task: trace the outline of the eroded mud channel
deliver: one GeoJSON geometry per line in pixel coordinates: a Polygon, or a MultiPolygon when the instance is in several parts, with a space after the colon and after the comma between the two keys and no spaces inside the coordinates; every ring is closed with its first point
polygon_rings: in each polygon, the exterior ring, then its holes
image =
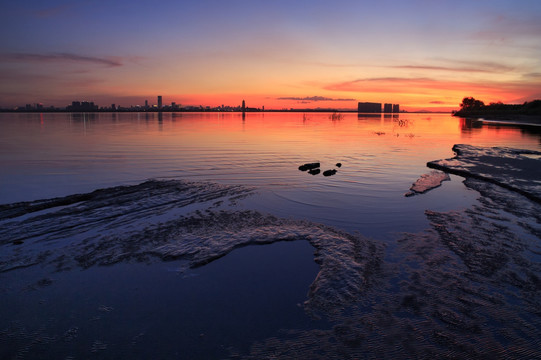
{"type": "Polygon", "coordinates": [[[280,218],[238,206],[256,190],[244,187],[179,181],[148,181],[138,185],[103,189],[87,194],[0,206],[0,297],[2,301],[0,329],[0,358],[142,358],[185,359],[200,358],[290,359],[405,358],[541,358],[541,220],[539,158],[511,149],[488,149],[459,147],[456,158],[438,162],[439,171],[455,173],[458,165],[467,187],[480,193],[478,201],[471,207],[443,213],[425,209],[431,227],[420,233],[398,235],[393,246],[327,226],[303,220],[280,218]],[[508,187],[498,184],[513,173],[508,187]]]}

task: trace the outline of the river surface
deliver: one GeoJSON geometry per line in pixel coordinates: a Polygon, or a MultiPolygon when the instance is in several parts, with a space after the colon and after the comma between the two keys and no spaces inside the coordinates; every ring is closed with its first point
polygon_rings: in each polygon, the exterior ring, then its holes
{"type": "MultiPolygon", "coordinates": [[[[5,246],[17,260],[10,263],[6,254],[1,274],[0,355],[4,358],[175,358],[270,357],[273,348],[293,348],[300,343],[321,354],[307,343],[320,336],[313,329],[333,329],[325,349],[336,354],[336,341],[354,352],[363,338],[371,344],[373,358],[397,356],[368,335],[356,338],[343,313],[336,317],[337,309],[348,311],[363,324],[367,313],[381,319],[384,311],[371,304],[381,302],[381,296],[400,297],[408,310],[423,307],[403,294],[400,284],[421,268],[426,259],[407,260],[400,234],[423,232],[438,214],[462,211],[476,204],[480,193],[465,185],[462,177],[453,175],[439,187],[417,196],[405,197],[410,187],[421,175],[429,172],[427,161],[454,157],[453,144],[541,150],[541,132],[512,126],[473,126],[471,121],[444,114],[413,114],[385,115],[313,113],[105,113],[93,114],[33,113],[29,114],[0,114],[0,205],[69,196],[122,186],[136,186],[150,179],[218,184],[201,187],[186,186],[194,200],[175,208],[170,201],[176,190],[168,189],[153,198],[157,211],[143,209],[146,201],[130,197],[124,210],[95,200],[92,211],[73,205],[72,215],[45,209],[40,219],[25,215],[15,221],[5,220],[5,246]],[[350,285],[359,280],[346,278],[335,297],[345,303],[333,306],[322,294],[333,288],[328,280],[351,264],[325,271],[325,262],[345,252],[341,244],[327,248],[315,237],[367,245],[358,252],[378,260],[378,265],[363,264],[374,271],[390,263],[376,278],[387,284],[377,289],[366,303],[354,303],[350,285]],[[137,231],[170,238],[177,228],[185,229],[184,238],[197,237],[221,250],[202,258],[203,242],[191,249],[146,248],[140,244],[125,261],[115,261],[121,241],[138,242],[137,231]],[[322,170],[337,170],[333,176],[313,175],[298,169],[301,164],[319,162],[322,170]],[[107,259],[96,258],[97,251],[75,246],[76,242],[109,244],[107,259]],[[57,259],[41,261],[57,250],[77,259],[77,264],[57,259]],[[190,268],[169,259],[173,257],[202,263],[190,268]],[[238,243],[229,249],[222,239],[228,236],[238,243]],[[151,262],[145,255],[157,254],[165,261],[151,262]],[[322,311],[327,315],[308,316],[307,309],[322,311]],[[258,238],[262,246],[255,246],[243,237],[258,238]],[[346,234],[357,234],[367,241],[356,242],[346,234]],[[218,213],[220,206],[234,213],[218,213]],[[409,273],[397,267],[407,263],[409,273]],[[119,214],[105,216],[108,210],[119,214]],[[260,221],[259,229],[250,225],[260,221]],[[212,225],[198,226],[207,220],[212,225]]],[[[461,347],[440,344],[448,354],[465,355],[461,347]]],[[[419,342],[423,352],[400,350],[397,354],[428,354],[425,340],[419,342]]],[[[142,188],[155,190],[152,182],[142,188]]],[[[448,320],[444,311],[438,321],[448,320]]],[[[299,358],[297,353],[282,358],[299,358]]]]}

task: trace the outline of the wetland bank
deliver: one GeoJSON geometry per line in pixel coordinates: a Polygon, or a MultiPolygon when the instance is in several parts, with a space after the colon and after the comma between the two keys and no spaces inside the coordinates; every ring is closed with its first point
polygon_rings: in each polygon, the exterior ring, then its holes
{"type": "Polygon", "coordinates": [[[160,121],[128,114],[113,121],[108,114],[85,120],[63,114],[41,120],[33,115],[3,121],[3,143],[13,157],[1,156],[2,166],[19,164],[2,183],[0,276],[2,301],[0,337],[2,357],[11,358],[267,358],[538,358],[541,329],[541,258],[539,205],[539,135],[519,128],[468,128],[467,123],[447,115],[415,115],[375,118],[346,114],[338,121],[331,121],[326,114],[251,114],[245,117],[198,114],[160,121]],[[411,185],[431,170],[426,167],[429,160],[450,176],[440,186],[416,196],[404,197],[411,185]],[[299,164],[319,162],[330,167],[339,161],[342,166],[333,177],[311,176],[298,170],[299,164]],[[31,157],[16,139],[31,138],[34,147],[49,149],[31,157]]]}

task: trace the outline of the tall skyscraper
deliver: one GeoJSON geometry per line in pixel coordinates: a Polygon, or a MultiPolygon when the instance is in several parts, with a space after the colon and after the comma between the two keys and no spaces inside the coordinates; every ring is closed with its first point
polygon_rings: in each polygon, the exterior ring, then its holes
{"type": "Polygon", "coordinates": [[[245,104],[245,100],[243,100],[242,103],[242,112],[245,112],[246,108],[245,104]]]}
{"type": "Polygon", "coordinates": [[[384,106],[384,113],[391,113],[392,111],[392,104],[385,103],[384,106]]]}
{"type": "Polygon", "coordinates": [[[158,96],[157,98],[158,102],[158,109],[162,109],[162,96],[158,96]]]}

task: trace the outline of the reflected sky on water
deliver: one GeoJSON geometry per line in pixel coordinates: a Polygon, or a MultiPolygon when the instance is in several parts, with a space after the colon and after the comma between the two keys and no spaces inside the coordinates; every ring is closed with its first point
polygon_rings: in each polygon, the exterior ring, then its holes
{"type": "Polygon", "coordinates": [[[150,178],[174,178],[256,186],[262,199],[254,199],[263,210],[285,216],[299,216],[351,230],[360,230],[370,235],[385,235],[391,224],[393,229],[415,230],[412,224],[424,222],[421,211],[429,207],[435,210],[446,210],[464,206],[476,196],[464,190],[459,176],[443,184],[446,191],[434,190],[420,197],[404,198],[404,194],[418,177],[427,172],[426,162],[453,156],[452,147],[456,142],[484,146],[505,146],[539,150],[541,146],[539,133],[518,127],[474,126],[471,122],[445,114],[416,114],[380,115],[345,113],[335,117],[330,113],[247,113],[244,117],[239,113],[108,113],[85,114],[67,113],[47,114],[0,114],[0,202],[5,203],[67,195],[118,185],[138,183],[150,178]],[[321,170],[338,169],[336,175],[330,177],[314,176],[298,170],[299,164],[321,162],[321,170]]]}

